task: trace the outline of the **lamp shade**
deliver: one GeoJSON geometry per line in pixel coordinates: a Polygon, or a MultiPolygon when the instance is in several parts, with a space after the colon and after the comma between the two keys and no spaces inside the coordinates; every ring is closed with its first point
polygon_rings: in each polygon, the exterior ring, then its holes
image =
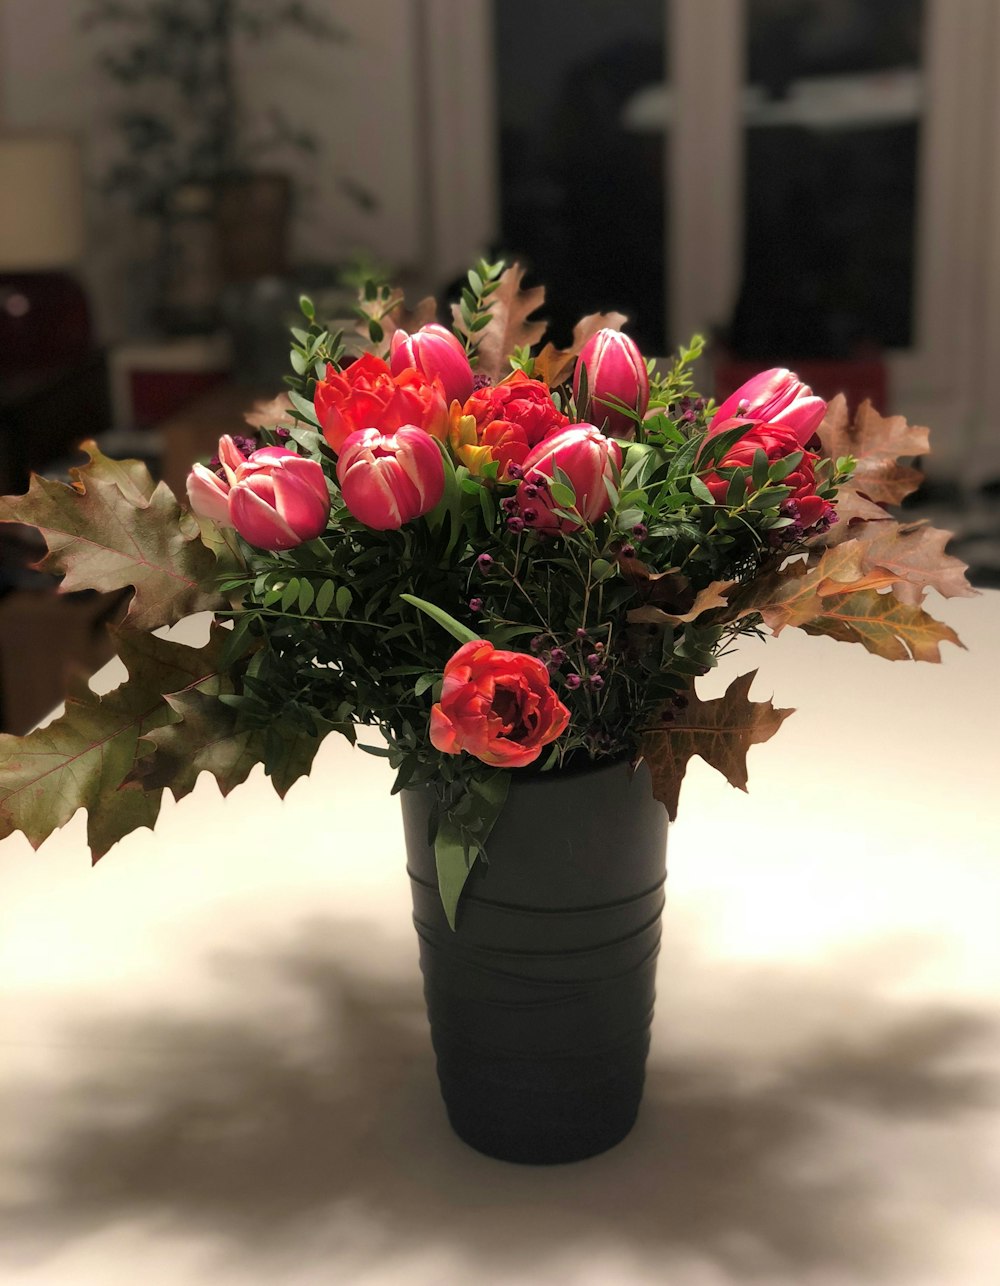
{"type": "Polygon", "coordinates": [[[75,140],[64,136],[0,134],[0,272],[35,272],[66,268],[78,262],[83,250],[83,190],[80,154],[75,140]]]}

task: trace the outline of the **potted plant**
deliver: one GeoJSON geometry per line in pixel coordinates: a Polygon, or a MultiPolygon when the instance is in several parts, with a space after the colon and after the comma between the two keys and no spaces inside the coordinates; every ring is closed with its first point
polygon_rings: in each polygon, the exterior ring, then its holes
{"type": "MultiPolygon", "coordinates": [[[[255,83],[252,96],[241,91],[238,70],[240,43],[265,40],[280,32],[295,31],[311,40],[343,41],[347,34],[307,0],[167,0],[153,5],[141,0],[92,0],[84,16],[84,27],[99,42],[99,66],[128,97],[128,105],[115,116],[121,147],[106,176],[105,190],[125,196],[137,216],[157,226],[160,242],[158,321],[169,330],[207,330],[218,324],[217,305],[221,284],[285,273],[288,261],[288,229],[292,198],[291,164],[296,156],[316,157],[318,136],[290,119],[280,104],[255,83]]],[[[345,183],[347,194],[363,204],[371,202],[366,192],[345,183]]]]}
{"type": "Polygon", "coordinates": [[[643,359],[615,313],[582,319],[568,348],[540,347],[542,289],[522,290],[520,268],[481,262],[470,273],[448,329],[435,323],[433,300],[407,316],[398,292],[368,283],[358,302],[366,353],[347,364],[342,339],[318,322],[308,298],[293,338],[289,395],[257,414],[255,438],[222,438],[217,459],[191,469],[188,511],[137,462],[113,462],[92,448],[72,487],[35,477],[27,496],[0,500],[0,519],[39,527],[64,588],[134,589],[115,641],[130,678],[104,698],[79,690],[49,727],[2,743],[0,834],[21,829],[35,846],[83,805],[95,861],[129,830],[154,823],[163,789],[183,798],[207,769],[227,794],[261,761],[280,794],[309,769],[321,738],[334,731],[390,762],[401,797],[415,918],[443,1094],[455,1129],[481,1151],[526,1162],[568,1161],[608,1148],[631,1128],[641,1097],[660,925],[666,832],[690,758],[699,755],[744,789],[748,747],[770,738],[790,712],[749,696],[753,674],[738,677],[721,698],[702,700],[696,683],[741,636],[794,627],[862,646],[883,659],[936,661],[955,633],[924,610],[924,591],[969,595],[961,563],[943,552],[948,533],[895,521],[888,512],[920,478],[902,459],[927,452],[927,432],[864,405],[851,421],[841,397],[828,406],[786,369],[762,372],[718,407],[695,392],[690,367],[702,348],[697,339],[662,371],[643,359]],[[190,648],[155,631],[200,610],[216,617],[208,645],[190,648]]]}

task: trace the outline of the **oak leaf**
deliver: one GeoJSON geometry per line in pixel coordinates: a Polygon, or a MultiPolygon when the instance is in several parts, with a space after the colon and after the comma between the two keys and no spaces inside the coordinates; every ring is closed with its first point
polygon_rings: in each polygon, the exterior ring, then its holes
{"type": "Polygon", "coordinates": [[[822,614],[800,624],[805,633],[830,636],[838,641],[860,643],[870,652],[889,660],[918,660],[936,663],[941,661],[939,645],[943,640],[964,648],[956,633],[947,625],[934,619],[916,603],[902,602],[893,592],[881,593],[873,588],[828,596],[824,601],[822,614]]]}
{"type": "Polygon", "coordinates": [[[677,614],[665,611],[651,604],[630,610],[627,614],[629,623],[676,624],[692,623],[704,612],[719,608],[729,608],[728,591],[739,582],[733,580],[712,582],[698,592],[691,607],[685,612],[677,614]]]}
{"type": "Polygon", "coordinates": [[[571,374],[575,360],[589,340],[602,329],[620,330],[628,319],[626,315],[614,311],[607,313],[593,313],[582,318],[573,329],[572,342],[568,348],[560,349],[550,343],[544,346],[534,360],[533,375],[553,388],[565,382],[571,374]]]}
{"type": "Polygon", "coordinates": [[[269,759],[274,764],[268,778],[282,799],[295,781],[309,773],[323,735],[331,726],[320,728],[316,737],[304,736],[301,729],[275,721],[265,728],[241,728],[236,710],[218,698],[234,690],[230,681],[219,675],[199,687],[165,695],[175,720],[152,730],[145,736],[132,778],[146,789],[168,788],[177,800],[191,793],[201,772],[213,774],[224,797],[245,780],[255,765],[269,759]],[[280,755],[274,756],[275,743],[280,747],[280,755]]]}
{"type": "Polygon", "coordinates": [[[929,450],[929,432],[926,428],[909,425],[903,416],[882,417],[866,399],[859,408],[852,423],[848,415],[846,399],[840,394],[829,403],[826,415],[817,432],[823,447],[822,454],[835,460],[848,455],[858,458],[858,466],[847,487],[880,504],[897,504],[919,486],[922,476],[919,470],[899,463],[901,458],[926,455],[929,450]]]}
{"type": "Polygon", "coordinates": [[[70,485],[33,475],[27,495],[0,497],[0,522],[28,524],[40,530],[49,551],[37,566],[41,570],[62,575],[63,592],[88,589],[110,592],[133,587],[125,624],[138,630],[152,630],[199,611],[224,606],[224,601],[211,585],[217,575],[216,559],[200,538],[198,521],[180,506],[166,484],[154,482],[144,464],[135,460],[117,461],[104,456],[91,441],[82,445],[91,462],[70,471],[76,480],[70,485]]]}
{"type": "Polygon", "coordinates": [[[975,596],[977,592],[968,582],[965,575],[967,564],[945,552],[945,547],[953,533],[918,522],[902,524],[894,521],[857,524],[854,534],[861,554],[861,564],[866,570],[879,567],[896,573],[897,583],[894,593],[901,602],[920,603],[925,588],[934,588],[944,597],[975,596]]]}
{"type": "Polygon", "coordinates": [[[676,713],[669,727],[647,732],[640,749],[650,767],[654,796],[666,805],[671,821],[676,818],[680,790],[689,760],[697,755],[722,774],[733,786],[746,791],[748,774],[746,756],[750,746],[769,740],[793,710],[775,708],[771,701],[753,702],[747,697],[756,672],[752,671],[734,679],[723,696],[702,702],[692,690],[686,709],[676,713]]]}
{"type": "Polygon", "coordinates": [[[522,291],[520,284],[525,273],[519,264],[513,264],[501,273],[498,286],[489,298],[489,321],[482,329],[470,335],[457,304],[452,306],[456,329],[469,338],[478,354],[477,373],[488,376],[495,384],[509,373],[509,359],[515,348],[534,345],[542,338],[546,328],[545,321],[529,321],[529,316],[544,304],[545,292],[543,285],[522,291]]]}
{"type": "Polygon", "coordinates": [[[244,413],[244,420],[248,425],[256,430],[264,428],[272,429],[278,427],[293,429],[297,427],[299,422],[293,414],[292,404],[288,394],[283,392],[269,400],[257,400],[252,407],[244,413]]]}
{"type": "Polygon", "coordinates": [[[757,612],[775,635],[788,625],[801,626],[826,612],[826,596],[862,589],[878,589],[894,584],[898,578],[896,573],[877,567],[866,567],[863,547],[853,540],[824,551],[819,558],[801,559],[749,583],[733,600],[739,618],[757,612]]]}
{"type": "Polygon", "coordinates": [[[152,827],[159,810],[161,791],[123,785],[133,767],[142,738],[174,716],[163,696],[191,689],[211,680],[218,670],[218,641],[199,650],[146,633],[120,629],[111,631],[129,675],[128,681],[101,697],[82,684],[67,699],[64,715],[23,737],[0,735],[0,838],[21,830],[35,849],[81,807],[88,810],[88,839],[95,862],[126,833],[142,826],[152,827]]]}

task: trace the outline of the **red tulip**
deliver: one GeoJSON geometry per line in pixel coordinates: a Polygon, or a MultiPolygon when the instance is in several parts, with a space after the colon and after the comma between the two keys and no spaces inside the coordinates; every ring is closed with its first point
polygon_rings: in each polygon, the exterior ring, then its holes
{"type": "Polygon", "coordinates": [[[392,337],[390,349],[390,368],[395,377],[408,368],[415,368],[429,379],[437,378],[441,381],[447,401],[465,402],[472,392],[474,375],[463,345],[451,331],[435,322],[421,327],[413,336],[403,330],[397,330],[392,337]]]}
{"type": "Polygon", "coordinates": [[[800,381],[795,374],[784,368],[773,368],[760,373],[742,385],[719,406],[709,426],[708,437],[715,437],[721,430],[725,423],[735,417],[770,424],[779,424],[793,431],[799,447],[804,447],[823,420],[827,405],[823,399],[813,394],[811,388],[800,381]]]}
{"type": "Polygon", "coordinates": [[[505,768],[523,767],[537,760],[543,748],[563,734],[571,714],[553,690],[548,671],[541,661],[527,654],[495,649],[487,640],[475,639],[461,646],[446,663],[440,702],[432,707],[430,727],[431,744],[442,753],[455,754],[465,751],[489,765],[505,768]]]}
{"type": "Polygon", "coordinates": [[[430,511],[440,501],[445,485],[444,465],[437,442],[422,429],[408,424],[388,435],[373,428],[363,429],[350,435],[344,443],[337,464],[337,476],[345,503],[352,514],[365,525],[376,530],[398,529],[405,523],[430,511]]]}
{"type": "Polygon", "coordinates": [[[355,431],[373,427],[388,434],[403,426],[417,426],[445,442],[449,428],[448,406],[441,382],[409,367],[394,376],[385,362],[372,354],[365,354],[340,373],[329,365],[325,379],[317,384],[314,394],[314,406],[325,437],[334,451],[339,453],[347,437],[355,431]]]}
{"type": "Polygon", "coordinates": [[[613,464],[620,468],[623,454],[617,443],[591,424],[574,424],[543,441],[529,453],[522,466],[524,477],[518,488],[517,497],[520,515],[526,525],[550,534],[577,531],[582,524],[558,517],[552,509],[562,507],[553,500],[549,487],[556,466],[568,476],[576,493],[575,507],[585,523],[592,524],[605,515],[612,504],[604,480],[613,481],[613,464]]]}
{"type": "Polygon", "coordinates": [[[320,535],[325,529],[330,509],[330,498],[325,475],[320,464],[281,447],[266,447],[255,452],[235,470],[234,481],[229,494],[229,515],[232,525],[248,543],[260,549],[279,551],[293,548],[320,535]]]}
{"type": "Polygon", "coordinates": [[[578,359],[573,382],[574,397],[579,399],[582,370],[587,370],[587,406],[577,405],[578,413],[591,419],[612,437],[633,438],[636,422],[622,411],[614,408],[617,403],[622,403],[635,410],[639,418],[645,414],[650,396],[648,373],[642,356],[632,339],[616,330],[606,328],[597,332],[584,346],[578,359]]]}

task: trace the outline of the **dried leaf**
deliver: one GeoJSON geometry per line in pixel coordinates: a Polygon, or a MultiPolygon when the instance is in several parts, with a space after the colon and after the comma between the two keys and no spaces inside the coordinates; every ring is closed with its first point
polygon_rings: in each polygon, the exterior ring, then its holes
{"type": "Polygon", "coordinates": [[[620,330],[628,319],[626,315],[614,311],[607,313],[595,313],[585,316],[574,327],[571,346],[560,350],[550,343],[545,345],[534,360],[534,377],[547,383],[551,389],[563,383],[570,377],[575,360],[591,337],[602,329],[620,330]]]}
{"type": "Polygon", "coordinates": [[[714,581],[698,592],[690,609],[682,614],[672,614],[652,605],[648,605],[628,611],[627,618],[630,623],[679,624],[691,623],[704,612],[719,608],[729,608],[727,593],[737,582],[733,580],[714,581]]]}
{"type": "MultiPolygon", "coordinates": [[[[505,269],[489,301],[489,323],[471,337],[479,358],[477,372],[487,376],[496,384],[509,372],[509,358],[516,347],[534,346],[545,333],[546,325],[544,321],[528,321],[529,316],[544,304],[545,292],[543,285],[524,290],[519,287],[525,272],[517,263],[505,269]]],[[[453,305],[456,329],[468,336],[458,305],[453,305]]]]}
{"type": "Polygon", "coordinates": [[[290,429],[297,427],[298,422],[292,414],[292,404],[287,393],[281,392],[273,399],[266,401],[262,400],[255,402],[252,408],[244,413],[244,421],[254,429],[282,427],[290,429]]]}
{"type": "Polygon", "coordinates": [[[38,569],[63,575],[62,590],[92,589],[110,593],[131,586],[134,590],[125,623],[138,630],[152,630],[196,612],[224,606],[224,600],[210,587],[216,575],[216,560],[200,539],[197,520],[182,509],[165,483],[154,484],[145,466],[137,461],[116,461],[104,456],[91,441],[83,446],[91,462],[71,471],[76,479],[72,486],[33,475],[27,495],[0,498],[0,521],[34,525],[43,534],[48,550],[38,569]]]}
{"type": "Polygon", "coordinates": [[[831,637],[840,641],[860,643],[870,652],[889,660],[919,660],[936,663],[941,661],[939,645],[944,640],[963,648],[958,637],[950,627],[934,619],[917,604],[900,601],[893,592],[879,593],[875,588],[828,596],[823,603],[823,614],[801,624],[806,633],[831,637]]]}
{"type": "Polygon", "coordinates": [[[104,696],[97,696],[82,684],[67,700],[65,713],[54,722],[23,737],[0,735],[0,839],[17,830],[23,832],[35,849],[81,807],[88,809],[88,839],[95,862],[124,835],[141,826],[151,827],[159,811],[160,791],[122,785],[132,770],[143,737],[173,717],[164,694],[185,691],[212,680],[218,669],[219,638],[203,649],[195,649],[145,633],[113,629],[120,657],[128,670],[128,681],[104,696]]]}
{"type": "Polygon", "coordinates": [[[776,636],[788,625],[800,626],[826,613],[826,596],[859,589],[880,588],[896,583],[897,573],[882,568],[866,566],[863,549],[857,541],[850,541],[823,552],[818,560],[800,559],[750,584],[732,600],[740,617],[757,612],[776,636]]]}
{"type": "Polygon", "coordinates": [[[945,547],[953,533],[919,522],[904,524],[891,521],[859,524],[855,530],[863,568],[867,570],[877,567],[896,573],[898,583],[894,593],[902,602],[919,603],[926,588],[933,588],[945,597],[975,596],[977,592],[968,582],[965,575],[967,565],[957,558],[945,553],[945,547]]]}
{"type": "Polygon", "coordinates": [[[676,715],[669,727],[647,733],[642,745],[642,754],[650,766],[655,797],[666,805],[671,821],[676,818],[680,788],[690,759],[697,754],[723,775],[734,786],[745,791],[747,787],[746,755],[750,746],[769,740],[793,710],[774,708],[771,701],[753,702],[747,698],[756,670],[735,678],[722,697],[702,701],[692,692],[686,709],[676,715]]]}
{"type": "Polygon", "coordinates": [[[883,504],[897,504],[919,486],[922,476],[917,469],[899,464],[900,458],[926,455],[929,450],[929,433],[926,428],[909,425],[903,416],[882,417],[867,400],[859,408],[852,425],[849,420],[846,401],[843,395],[837,395],[829,405],[826,415],[818,430],[824,455],[834,459],[849,455],[858,458],[858,467],[849,485],[870,500],[883,504]]]}
{"type": "Polygon", "coordinates": [[[811,538],[807,543],[810,548],[826,548],[857,537],[867,524],[893,521],[889,511],[858,493],[849,481],[839,489],[836,499],[838,521],[823,534],[811,538]]]}
{"type": "Polygon", "coordinates": [[[269,777],[277,793],[283,798],[294,782],[309,772],[323,736],[305,737],[299,729],[284,728],[277,722],[266,728],[239,729],[237,711],[218,700],[219,693],[232,692],[232,684],[218,676],[194,690],[170,694],[166,698],[176,721],[156,728],[144,739],[140,758],[132,778],[147,788],[169,788],[177,800],[192,792],[200,772],[209,771],[216,779],[223,797],[245,780],[255,765],[265,760],[268,736],[281,738],[282,752],[280,764],[269,777]]]}

